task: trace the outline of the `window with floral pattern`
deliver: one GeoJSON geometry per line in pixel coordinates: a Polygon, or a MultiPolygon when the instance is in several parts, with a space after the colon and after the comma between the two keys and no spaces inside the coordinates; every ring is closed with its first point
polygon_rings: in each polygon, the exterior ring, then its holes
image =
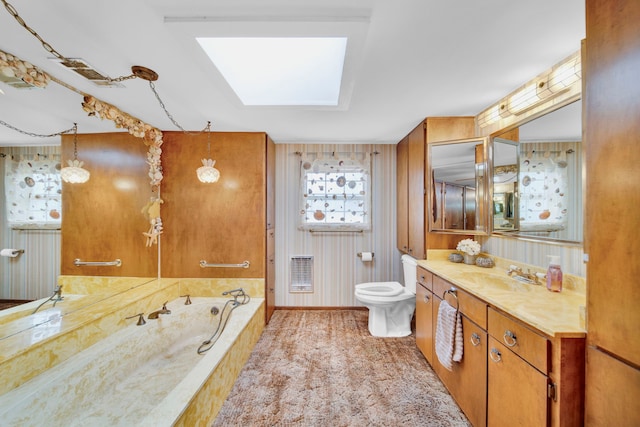
{"type": "Polygon", "coordinates": [[[350,159],[342,160],[334,158],[328,159],[318,159],[311,161],[303,158],[301,162],[301,202],[300,215],[301,221],[300,228],[310,230],[333,230],[356,231],[369,229],[371,225],[370,207],[371,203],[369,155],[365,154],[365,160],[350,159]]]}

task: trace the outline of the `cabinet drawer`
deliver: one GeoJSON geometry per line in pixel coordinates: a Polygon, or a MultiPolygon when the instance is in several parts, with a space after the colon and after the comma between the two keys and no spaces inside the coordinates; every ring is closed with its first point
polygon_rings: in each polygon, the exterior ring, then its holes
{"type": "MultiPolygon", "coordinates": [[[[487,304],[463,290],[436,275],[433,275],[433,293],[444,300],[444,292],[451,289],[455,289],[460,311],[464,314],[471,320],[483,329],[487,328],[487,304]]],[[[452,297],[448,296],[446,298],[447,302],[455,307],[455,301],[452,297]]]]}
{"type": "Polygon", "coordinates": [[[417,267],[417,283],[421,285],[430,291],[433,291],[433,274],[427,270],[421,267],[417,267]]]}
{"type": "Polygon", "coordinates": [[[488,330],[489,334],[502,343],[529,363],[545,374],[549,373],[550,344],[547,338],[530,329],[522,323],[515,320],[489,307],[488,312],[488,330]]]}

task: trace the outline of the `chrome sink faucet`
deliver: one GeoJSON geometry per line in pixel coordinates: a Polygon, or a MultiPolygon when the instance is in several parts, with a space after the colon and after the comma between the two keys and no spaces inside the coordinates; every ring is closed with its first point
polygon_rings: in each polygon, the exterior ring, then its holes
{"type": "Polygon", "coordinates": [[[171,314],[171,310],[167,309],[166,305],[168,301],[164,303],[161,309],[153,312],[148,315],[148,319],[158,319],[159,315],[162,314],[171,314]]]}
{"type": "MultiPolygon", "coordinates": [[[[510,265],[507,274],[509,276],[519,280],[525,281],[525,282],[537,285],[541,285],[540,280],[539,282],[540,277],[537,273],[532,273],[529,268],[526,273],[521,268],[514,265],[510,265]]],[[[544,277],[544,275],[541,276],[544,277]]]]}

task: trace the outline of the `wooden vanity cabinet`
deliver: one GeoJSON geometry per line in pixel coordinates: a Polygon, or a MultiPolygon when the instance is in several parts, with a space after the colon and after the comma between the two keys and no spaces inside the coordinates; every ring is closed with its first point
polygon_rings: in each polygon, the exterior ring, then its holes
{"type": "MultiPolygon", "coordinates": [[[[434,359],[431,365],[469,420],[475,427],[487,426],[486,406],[487,402],[487,342],[486,319],[487,306],[484,302],[462,290],[458,289],[446,280],[434,275],[433,280],[433,328],[434,336],[437,323],[438,311],[446,290],[452,290],[456,296],[459,309],[462,315],[463,337],[463,356],[462,361],[453,363],[452,371],[449,371],[441,365],[434,352],[434,359]]],[[[456,306],[456,298],[449,294],[445,296],[449,304],[456,306]]]]}
{"type": "Polygon", "coordinates": [[[487,424],[493,426],[548,426],[549,416],[549,396],[553,394],[555,387],[548,377],[550,362],[550,343],[548,339],[528,328],[523,324],[489,307],[488,313],[489,351],[487,397],[487,424]]]}
{"type": "Polygon", "coordinates": [[[417,274],[416,299],[416,312],[415,316],[416,322],[416,344],[428,362],[433,365],[434,332],[433,319],[433,297],[432,288],[433,274],[421,267],[418,267],[417,274]]]}

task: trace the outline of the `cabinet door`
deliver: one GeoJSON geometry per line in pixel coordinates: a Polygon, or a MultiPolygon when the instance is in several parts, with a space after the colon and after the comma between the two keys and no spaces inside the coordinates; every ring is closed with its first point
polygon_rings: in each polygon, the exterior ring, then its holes
{"type": "MultiPolygon", "coordinates": [[[[441,365],[434,353],[433,368],[474,427],[487,426],[486,408],[487,396],[487,332],[463,315],[462,319],[463,331],[463,356],[462,361],[458,363],[454,362],[452,371],[449,371],[441,365]]],[[[434,333],[437,322],[437,313],[442,300],[434,295],[433,311],[434,333]]]]}
{"type": "Polygon", "coordinates": [[[397,188],[396,192],[397,218],[397,248],[404,253],[408,253],[409,248],[408,235],[409,237],[408,224],[408,138],[406,137],[398,143],[396,149],[396,184],[397,188]]]}
{"type": "Polygon", "coordinates": [[[267,248],[266,271],[265,293],[266,315],[266,322],[268,323],[275,309],[275,229],[269,229],[267,232],[267,248]]]}
{"type": "Polygon", "coordinates": [[[547,377],[510,350],[493,337],[489,337],[488,385],[487,390],[487,424],[492,427],[511,426],[546,426],[548,418],[547,377]]]}
{"type": "Polygon", "coordinates": [[[429,363],[433,366],[433,323],[432,319],[433,307],[433,295],[431,291],[425,287],[422,283],[418,282],[416,290],[416,344],[429,363]]]}
{"type": "Polygon", "coordinates": [[[409,186],[409,254],[415,258],[420,259],[425,259],[425,231],[424,226],[425,184],[424,180],[425,160],[425,142],[424,125],[420,125],[413,130],[408,136],[409,140],[409,176],[408,180],[409,186]]]}
{"type": "Polygon", "coordinates": [[[475,230],[476,226],[476,192],[475,188],[469,187],[465,187],[464,195],[465,215],[465,230],[475,230]]]}
{"type": "Polygon", "coordinates": [[[464,229],[464,213],[463,209],[464,205],[463,192],[463,187],[456,185],[445,183],[444,196],[444,227],[447,229],[464,229]]]}

